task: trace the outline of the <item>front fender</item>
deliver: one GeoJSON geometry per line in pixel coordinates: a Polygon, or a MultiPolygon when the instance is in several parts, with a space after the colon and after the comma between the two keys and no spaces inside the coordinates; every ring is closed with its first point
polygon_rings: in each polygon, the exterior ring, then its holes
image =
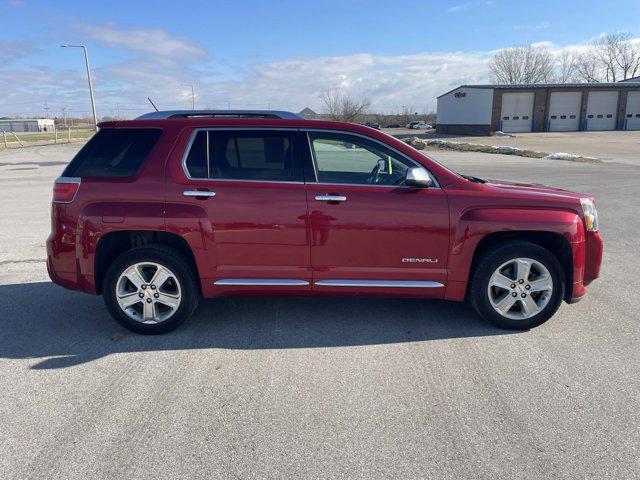
{"type": "Polygon", "coordinates": [[[480,241],[488,235],[504,232],[545,232],[559,234],[565,239],[571,248],[573,260],[573,278],[574,282],[582,279],[584,272],[584,250],[585,234],[582,220],[575,211],[559,209],[519,208],[476,208],[464,212],[453,227],[451,245],[449,255],[447,290],[444,298],[461,301],[464,297],[474,254],[480,241]]]}

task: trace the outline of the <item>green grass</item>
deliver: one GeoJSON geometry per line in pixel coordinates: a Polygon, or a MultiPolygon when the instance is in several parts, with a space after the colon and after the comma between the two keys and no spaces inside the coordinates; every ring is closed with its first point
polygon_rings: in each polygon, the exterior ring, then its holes
{"type": "MultiPolygon", "coordinates": [[[[42,133],[24,134],[16,133],[16,134],[25,147],[36,144],[52,144],[56,143],[56,137],[55,132],[47,133],[42,133]]],[[[72,130],[70,136],[69,135],[68,131],[59,131],[57,137],[57,143],[60,144],[69,142],[69,138],[72,142],[85,140],[91,138],[95,132],[94,130],[72,130]]],[[[7,144],[8,148],[21,148],[21,146],[14,135],[8,132],[6,134],[7,144]]],[[[6,149],[4,139],[0,130],[0,149],[6,149]]]]}

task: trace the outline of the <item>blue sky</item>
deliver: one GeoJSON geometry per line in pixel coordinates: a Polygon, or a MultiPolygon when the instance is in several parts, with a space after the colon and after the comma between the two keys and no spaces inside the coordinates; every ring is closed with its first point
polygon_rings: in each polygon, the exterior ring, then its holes
{"type": "Polygon", "coordinates": [[[185,2],[173,1],[66,1],[0,0],[3,18],[0,35],[0,115],[42,114],[45,100],[52,114],[59,115],[62,107],[79,114],[89,111],[81,50],[58,48],[60,43],[83,43],[89,46],[99,114],[131,116],[147,109],[145,96],[149,95],[164,108],[189,107],[190,91],[180,83],[195,83],[198,106],[259,108],[267,107],[299,110],[305,106],[320,109],[319,93],[328,88],[343,88],[352,95],[370,97],[376,110],[391,111],[405,105],[420,111],[435,108],[435,97],[455,85],[488,81],[486,63],[494,50],[518,44],[538,44],[557,52],[564,48],[579,48],[604,32],[625,31],[640,37],[640,1],[562,1],[518,2],[497,0],[423,1],[233,1],[185,2]]]}

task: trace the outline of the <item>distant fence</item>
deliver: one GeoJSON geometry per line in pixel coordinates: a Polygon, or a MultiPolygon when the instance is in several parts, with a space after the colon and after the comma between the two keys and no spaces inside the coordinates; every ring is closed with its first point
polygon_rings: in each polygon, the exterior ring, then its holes
{"type": "Polygon", "coordinates": [[[78,142],[83,142],[92,137],[96,130],[91,129],[77,129],[67,128],[65,129],[58,129],[54,132],[17,133],[13,132],[1,131],[0,145],[0,149],[21,148],[32,146],[39,146],[78,142]]]}

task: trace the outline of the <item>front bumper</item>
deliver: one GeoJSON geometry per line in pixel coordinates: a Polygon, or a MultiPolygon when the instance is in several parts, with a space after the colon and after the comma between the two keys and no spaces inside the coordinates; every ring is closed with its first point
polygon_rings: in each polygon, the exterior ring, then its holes
{"type": "Polygon", "coordinates": [[[581,299],[586,293],[586,287],[599,277],[603,253],[603,242],[602,238],[598,232],[586,232],[585,242],[580,244],[582,245],[581,252],[574,251],[574,279],[572,291],[570,297],[567,299],[568,303],[575,303],[581,299]]]}

